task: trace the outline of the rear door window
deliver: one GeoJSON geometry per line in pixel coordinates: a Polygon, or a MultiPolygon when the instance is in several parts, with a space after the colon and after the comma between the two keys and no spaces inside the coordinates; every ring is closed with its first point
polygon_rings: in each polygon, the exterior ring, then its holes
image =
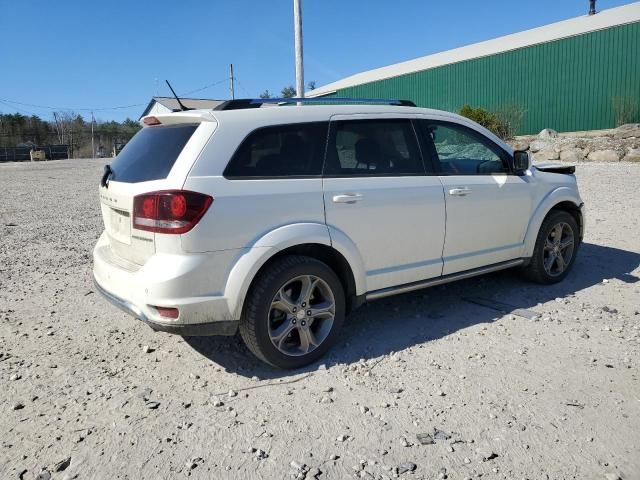
{"type": "Polygon", "coordinates": [[[424,175],[425,171],[414,130],[411,121],[407,119],[380,119],[376,120],[340,120],[332,122],[332,128],[328,143],[325,165],[325,176],[391,176],[424,175]]]}
{"type": "Polygon", "coordinates": [[[328,122],[312,122],[306,123],[280,125],[261,128],[252,132],[242,143],[232,158],[224,172],[224,176],[231,179],[250,178],[270,178],[320,176],[326,141],[328,122]]]}
{"type": "Polygon", "coordinates": [[[156,126],[144,128],[137,133],[125,146],[111,165],[112,174],[109,180],[126,183],[135,183],[166,178],[182,150],[197,128],[197,124],[183,124],[174,126],[156,126]]]}

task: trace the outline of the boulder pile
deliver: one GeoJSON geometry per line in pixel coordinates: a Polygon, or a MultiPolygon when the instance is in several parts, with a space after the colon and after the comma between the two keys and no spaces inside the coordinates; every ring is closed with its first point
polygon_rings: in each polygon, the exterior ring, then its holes
{"type": "Polygon", "coordinates": [[[554,130],[547,128],[543,130],[536,136],[519,136],[508,142],[515,149],[532,151],[534,161],[559,161],[575,163],[587,161],[600,162],[640,162],[640,123],[622,125],[616,129],[584,132],[559,133],[554,130]]]}

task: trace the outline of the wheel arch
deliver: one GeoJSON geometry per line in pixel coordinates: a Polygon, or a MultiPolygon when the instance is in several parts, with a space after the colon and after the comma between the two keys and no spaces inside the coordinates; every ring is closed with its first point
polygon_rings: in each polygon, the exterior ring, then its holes
{"type": "Polygon", "coordinates": [[[352,269],[348,261],[339,251],[332,247],[322,244],[306,243],[293,246],[277,252],[273,255],[262,265],[253,278],[249,286],[247,294],[251,290],[251,286],[266,268],[283,257],[291,255],[300,255],[315,259],[324,263],[331,268],[338,277],[343,287],[345,295],[347,314],[359,305],[359,301],[356,292],[357,290],[355,277],[352,269]]]}
{"type": "Polygon", "coordinates": [[[358,253],[353,251],[354,245],[345,244],[339,235],[330,235],[327,225],[311,223],[280,226],[260,238],[250,248],[242,249],[228,276],[225,291],[230,311],[236,319],[240,318],[247,294],[255,281],[268,265],[287,255],[304,255],[326,263],[338,276],[344,288],[348,313],[363,301],[366,288],[364,268],[358,253]]]}
{"type": "Polygon", "coordinates": [[[580,230],[580,239],[582,239],[584,228],[584,221],[582,209],[581,210],[582,203],[573,190],[566,187],[561,187],[549,193],[540,203],[536,209],[529,223],[525,237],[524,245],[523,258],[530,258],[533,254],[535,244],[539,230],[545,218],[553,211],[564,211],[570,214],[576,221],[580,230]]]}

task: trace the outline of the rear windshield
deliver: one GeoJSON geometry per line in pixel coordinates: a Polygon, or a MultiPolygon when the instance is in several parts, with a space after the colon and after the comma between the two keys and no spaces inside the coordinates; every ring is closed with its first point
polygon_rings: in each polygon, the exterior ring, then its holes
{"type": "Polygon", "coordinates": [[[117,156],[111,165],[112,173],[110,180],[125,183],[135,183],[166,178],[180,153],[199,125],[185,124],[174,126],[165,126],[144,128],[131,139],[117,156]]]}

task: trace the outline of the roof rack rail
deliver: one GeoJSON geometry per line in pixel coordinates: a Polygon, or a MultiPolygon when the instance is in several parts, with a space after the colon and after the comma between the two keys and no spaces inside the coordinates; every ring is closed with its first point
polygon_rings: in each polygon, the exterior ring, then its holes
{"type": "Polygon", "coordinates": [[[374,105],[378,104],[399,106],[416,107],[415,103],[409,100],[387,99],[374,99],[354,98],[334,97],[302,98],[294,97],[292,98],[247,99],[228,100],[215,107],[214,110],[232,110],[239,109],[258,108],[265,104],[287,105],[300,103],[305,104],[326,104],[330,103],[347,104],[370,104],[374,105]]]}

